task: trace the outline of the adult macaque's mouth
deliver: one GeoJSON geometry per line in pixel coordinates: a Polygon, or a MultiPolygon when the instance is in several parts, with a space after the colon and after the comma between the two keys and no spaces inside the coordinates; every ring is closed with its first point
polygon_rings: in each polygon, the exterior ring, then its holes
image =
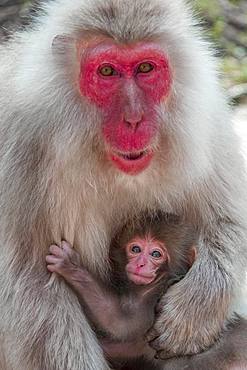
{"type": "Polygon", "coordinates": [[[119,156],[126,160],[138,160],[140,159],[148,153],[148,151],[141,151],[143,152],[129,153],[127,154],[117,153],[119,156]]]}
{"type": "Polygon", "coordinates": [[[146,169],[149,165],[153,157],[153,151],[147,149],[147,150],[132,152],[124,153],[113,151],[109,156],[111,160],[119,170],[128,174],[133,175],[137,174],[142,171],[146,169]]]}

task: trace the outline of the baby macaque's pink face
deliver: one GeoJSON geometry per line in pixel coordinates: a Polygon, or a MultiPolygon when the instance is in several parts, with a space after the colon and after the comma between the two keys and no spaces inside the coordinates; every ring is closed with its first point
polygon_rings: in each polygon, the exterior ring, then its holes
{"type": "Polygon", "coordinates": [[[167,250],[164,243],[156,239],[150,235],[143,238],[137,236],[130,240],[126,246],[126,251],[128,262],[126,266],[126,272],[129,280],[138,285],[147,285],[151,283],[156,279],[158,271],[162,264],[169,262],[169,256],[167,250]]]}

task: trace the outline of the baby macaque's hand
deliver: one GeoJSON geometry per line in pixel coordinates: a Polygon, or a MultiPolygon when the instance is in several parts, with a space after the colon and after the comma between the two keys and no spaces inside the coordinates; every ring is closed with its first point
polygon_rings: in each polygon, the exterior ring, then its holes
{"type": "Polygon", "coordinates": [[[55,272],[64,277],[65,279],[79,269],[81,269],[81,261],[80,256],[71,246],[68,242],[62,240],[61,247],[55,245],[51,245],[49,249],[50,254],[46,256],[47,268],[50,272],[55,272]]]}

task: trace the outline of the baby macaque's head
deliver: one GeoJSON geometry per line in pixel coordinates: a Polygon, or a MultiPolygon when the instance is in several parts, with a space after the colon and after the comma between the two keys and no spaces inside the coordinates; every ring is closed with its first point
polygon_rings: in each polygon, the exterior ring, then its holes
{"type": "Polygon", "coordinates": [[[137,285],[147,285],[161,280],[160,278],[167,278],[178,279],[184,276],[195,260],[196,252],[195,246],[197,239],[195,231],[190,225],[186,225],[175,216],[159,214],[152,216],[145,216],[141,217],[137,220],[132,220],[124,226],[112,243],[111,255],[112,259],[115,264],[115,271],[124,271],[127,275],[128,280],[137,285]]]}
{"type": "Polygon", "coordinates": [[[155,280],[162,265],[167,264],[170,258],[166,247],[164,242],[158,240],[150,234],[145,235],[147,236],[141,237],[136,236],[127,243],[126,248],[127,263],[126,267],[126,271],[128,279],[137,285],[147,285],[151,283],[155,280]]]}

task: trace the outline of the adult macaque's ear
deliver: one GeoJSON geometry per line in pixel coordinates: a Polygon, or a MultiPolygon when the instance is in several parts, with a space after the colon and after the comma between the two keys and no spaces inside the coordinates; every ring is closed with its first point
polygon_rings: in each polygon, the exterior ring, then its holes
{"type": "Polygon", "coordinates": [[[75,39],[70,36],[66,35],[67,34],[63,34],[61,35],[57,35],[53,38],[51,47],[54,54],[56,54],[65,53],[69,48],[74,47],[76,43],[75,39]]]}
{"type": "Polygon", "coordinates": [[[192,246],[189,252],[188,257],[188,262],[190,267],[192,266],[196,259],[198,254],[197,248],[194,246],[192,246]]]}

